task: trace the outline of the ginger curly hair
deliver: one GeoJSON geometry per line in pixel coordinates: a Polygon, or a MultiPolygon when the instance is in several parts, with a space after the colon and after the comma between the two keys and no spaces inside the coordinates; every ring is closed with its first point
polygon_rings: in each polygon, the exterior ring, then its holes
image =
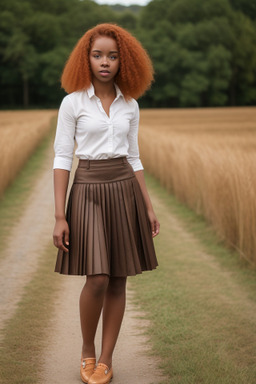
{"type": "Polygon", "coordinates": [[[154,70],[150,59],[147,53],[138,40],[127,31],[116,24],[105,23],[100,24],[89,30],[82,36],[71,53],[69,58],[64,68],[61,79],[61,84],[67,93],[82,90],[89,88],[92,81],[92,75],[89,60],[89,55],[93,41],[99,36],[107,36],[115,39],[118,47],[120,62],[120,68],[115,78],[115,82],[119,87],[126,99],[133,98],[137,99],[149,88],[153,80],[154,70]]]}

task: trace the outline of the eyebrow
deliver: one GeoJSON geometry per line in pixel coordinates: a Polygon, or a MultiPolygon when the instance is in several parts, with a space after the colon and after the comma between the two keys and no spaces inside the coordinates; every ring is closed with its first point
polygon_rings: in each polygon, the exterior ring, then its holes
{"type": "MultiPolygon", "coordinates": [[[[93,52],[103,52],[100,50],[93,50],[93,52]]],[[[118,51],[111,51],[108,53],[118,53],[118,51]]]]}

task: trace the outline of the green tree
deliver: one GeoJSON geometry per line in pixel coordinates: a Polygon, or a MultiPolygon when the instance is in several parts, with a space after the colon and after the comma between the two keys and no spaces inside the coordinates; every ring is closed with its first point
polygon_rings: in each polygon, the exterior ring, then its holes
{"type": "Polygon", "coordinates": [[[255,25],[250,19],[240,12],[234,12],[231,19],[232,28],[234,35],[234,39],[232,47],[232,53],[231,62],[232,74],[229,88],[230,100],[232,105],[246,105],[256,103],[256,30],[255,25]]]}
{"type": "Polygon", "coordinates": [[[256,103],[256,2],[249,0],[153,0],[145,7],[124,7],[99,5],[90,0],[1,0],[0,29],[0,94],[2,107],[12,107],[24,105],[58,106],[64,91],[60,89],[60,79],[62,70],[69,54],[79,38],[91,27],[101,22],[113,22],[119,24],[136,35],[148,51],[153,61],[155,70],[155,81],[151,89],[140,101],[142,106],[151,107],[179,107],[231,105],[248,105],[256,103]]]}
{"type": "Polygon", "coordinates": [[[238,10],[242,13],[250,18],[250,19],[255,20],[256,18],[256,2],[253,0],[230,0],[230,3],[233,9],[238,10]]]}
{"type": "Polygon", "coordinates": [[[22,0],[1,0],[0,31],[0,77],[2,105],[20,104],[23,94],[23,105],[27,107],[31,99],[33,104],[46,105],[58,105],[60,98],[64,93],[59,90],[61,72],[70,52],[80,37],[90,28],[98,23],[108,21],[117,22],[117,15],[108,7],[99,5],[89,0],[22,0]],[[20,93],[20,87],[24,89],[20,93]]]}
{"type": "Polygon", "coordinates": [[[142,10],[140,15],[138,35],[152,57],[156,73],[155,78],[156,80],[149,95],[144,98],[144,103],[153,106],[171,107],[186,106],[194,106],[250,104],[256,101],[255,90],[255,79],[256,29],[249,17],[233,9],[228,0],[210,0],[202,2],[201,0],[154,0],[142,10]]]}

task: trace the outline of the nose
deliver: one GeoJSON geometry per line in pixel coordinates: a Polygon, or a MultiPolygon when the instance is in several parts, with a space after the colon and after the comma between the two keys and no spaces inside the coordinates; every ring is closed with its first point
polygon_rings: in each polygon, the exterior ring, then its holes
{"type": "Polygon", "coordinates": [[[109,64],[107,56],[103,56],[101,64],[103,66],[108,66],[109,64]]]}

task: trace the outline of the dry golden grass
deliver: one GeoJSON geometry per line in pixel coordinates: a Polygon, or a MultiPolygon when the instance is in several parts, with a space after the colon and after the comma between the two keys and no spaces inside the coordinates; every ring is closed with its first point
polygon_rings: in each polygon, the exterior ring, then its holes
{"type": "Polygon", "coordinates": [[[203,215],[214,227],[219,236],[230,246],[238,250],[241,256],[252,264],[256,265],[256,108],[223,108],[201,109],[159,110],[141,110],[140,141],[140,150],[142,162],[147,170],[159,179],[166,188],[199,214],[203,215]]]}
{"type": "Polygon", "coordinates": [[[13,180],[26,161],[33,152],[42,139],[48,132],[50,128],[50,120],[57,115],[57,111],[53,110],[40,110],[36,111],[0,111],[0,146],[1,150],[0,155],[1,170],[0,187],[0,196],[4,190],[13,180]]]}

